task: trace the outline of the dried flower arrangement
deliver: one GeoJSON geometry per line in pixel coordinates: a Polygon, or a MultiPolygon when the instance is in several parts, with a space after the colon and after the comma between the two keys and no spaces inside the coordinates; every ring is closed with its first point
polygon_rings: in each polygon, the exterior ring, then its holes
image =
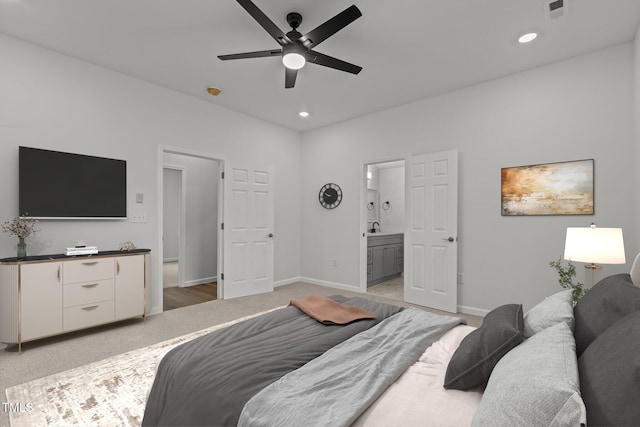
{"type": "Polygon", "coordinates": [[[31,218],[25,217],[29,214],[25,213],[22,217],[16,217],[10,221],[5,221],[0,227],[2,231],[16,236],[23,239],[33,234],[38,231],[35,227],[36,227],[37,220],[31,218]]]}
{"type": "Polygon", "coordinates": [[[134,243],[130,241],[128,241],[119,244],[119,250],[122,251],[130,251],[136,249],[136,247],[134,243]]]}

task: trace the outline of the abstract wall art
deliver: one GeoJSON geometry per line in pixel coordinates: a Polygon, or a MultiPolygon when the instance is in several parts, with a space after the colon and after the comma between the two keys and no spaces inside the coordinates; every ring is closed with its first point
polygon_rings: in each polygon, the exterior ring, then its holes
{"type": "Polygon", "coordinates": [[[503,216],[544,215],[594,215],[594,159],[501,168],[501,212],[503,216]]]}

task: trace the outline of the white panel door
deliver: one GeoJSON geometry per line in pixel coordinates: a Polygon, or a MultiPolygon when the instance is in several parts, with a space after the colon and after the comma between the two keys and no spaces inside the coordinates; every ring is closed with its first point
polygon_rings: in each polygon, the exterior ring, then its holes
{"type": "Polygon", "coordinates": [[[412,157],[406,169],[407,186],[406,193],[405,265],[404,294],[405,301],[411,303],[455,313],[457,309],[457,203],[458,179],[458,150],[448,151],[412,157]]]}
{"type": "Polygon", "coordinates": [[[223,298],[227,299],[273,291],[273,250],[274,209],[273,194],[273,175],[270,168],[249,168],[233,165],[225,168],[224,189],[224,243],[223,298]]]}

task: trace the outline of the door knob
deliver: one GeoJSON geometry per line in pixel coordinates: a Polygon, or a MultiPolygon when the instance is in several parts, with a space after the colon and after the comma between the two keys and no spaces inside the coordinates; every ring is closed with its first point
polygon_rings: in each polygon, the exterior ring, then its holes
{"type": "Polygon", "coordinates": [[[449,237],[447,238],[442,238],[441,240],[445,241],[454,242],[456,239],[453,237],[449,237]]]}
{"type": "Polygon", "coordinates": [[[273,236],[273,233],[269,233],[267,236],[267,237],[272,238],[273,238],[274,234],[273,236]]]}

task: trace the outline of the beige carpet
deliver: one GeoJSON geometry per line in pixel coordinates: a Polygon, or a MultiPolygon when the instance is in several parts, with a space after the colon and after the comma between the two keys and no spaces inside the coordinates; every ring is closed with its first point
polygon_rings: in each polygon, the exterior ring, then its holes
{"type": "Polygon", "coordinates": [[[141,426],[148,391],[152,385],[156,366],[160,358],[177,345],[207,333],[279,308],[276,308],[162,342],[154,345],[129,352],[103,360],[8,388],[6,394],[9,402],[23,404],[23,411],[10,413],[10,422],[12,427],[29,426],[141,426]]]}

